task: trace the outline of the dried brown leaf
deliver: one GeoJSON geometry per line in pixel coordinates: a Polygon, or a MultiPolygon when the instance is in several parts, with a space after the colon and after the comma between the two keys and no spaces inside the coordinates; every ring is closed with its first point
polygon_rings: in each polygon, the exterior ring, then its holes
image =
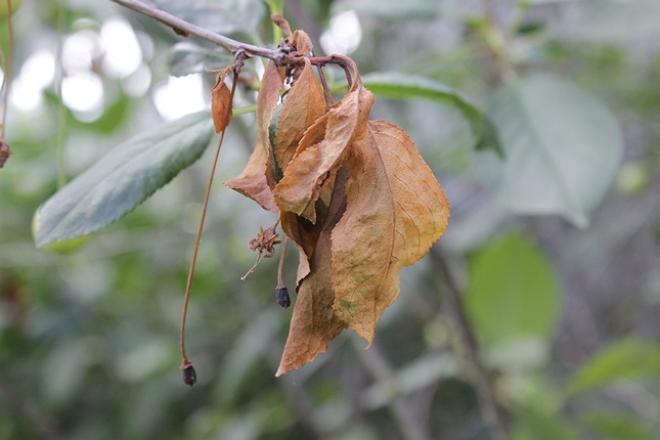
{"type": "Polygon", "coordinates": [[[232,114],[232,100],[231,93],[224,80],[227,73],[227,68],[219,73],[216,83],[212,91],[211,102],[211,111],[216,133],[219,133],[224,130],[231,120],[232,114]]]}
{"type": "Polygon", "coordinates": [[[360,87],[350,92],[335,106],[309,128],[309,132],[319,134],[318,126],[324,124],[325,128],[323,138],[319,143],[310,144],[317,136],[306,134],[301,141],[294,156],[284,171],[284,175],[275,188],[274,192],[275,200],[280,210],[292,212],[309,219],[312,223],[316,222],[315,203],[319,196],[321,187],[332,171],[340,165],[347,149],[356,133],[364,130],[373,100],[373,95],[365,89],[360,87]]]}
{"type": "Polygon", "coordinates": [[[258,143],[254,149],[250,157],[246,166],[239,176],[226,182],[226,186],[237,191],[245,196],[250,198],[256,202],[263,208],[270,211],[276,212],[277,208],[266,175],[266,167],[268,163],[268,152],[258,143]]]}
{"type": "Polygon", "coordinates": [[[306,59],[304,66],[290,91],[286,94],[281,109],[276,132],[274,150],[275,158],[280,168],[285,171],[289,162],[294,155],[298,145],[307,129],[320,117],[326,112],[326,104],[323,89],[318,79],[315,75],[311,63],[306,59]]]}
{"type": "Polygon", "coordinates": [[[447,227],[450,210],[448,202],[435,176],[418,152],[413,142],[401,128],[384,121],[370,121],[367,127],[353,143],[346,164],[348,172],[346,213],[332,231],[332,284],[335,291],[334,309],[338,317],[370,343],[373,337],[378,319],[399,294],[399,271],[423,257],[447,227]]]}
{"type": "Polygon", "coordinates": [[[254,200],[265,209],[273,211],[278,211],[273,199],[272,190],[275,184],[273,152],[269,137],[268,129],[280,96],[280,92],[283,84],[283,71],[271,61],[267,66],[262,79],[261,87],[257,101],[257,111],[256,115],[258,134],[258,140],[254,150],[245,168],[239,176],[227,182],[227,186],[254,200]]]}
{"type": "Polygon", "coordinates": [[[310,55],[313,49],[313,44],[311,39],[308,34],[301,30],[296,30],[293,34],[291,38],[292,44],[300,54],[305,55],[310,55]]]}
{"type": "Polygon", "coordinates": [[[333,304],[335,295],[330,278],[330,231],[326,230],[321,233],[311,261],[312,272],[301,282],[298,292],[290,325],[288,337],[276,376],[280,376],[290,371],[301,367],[326,350],[329,343],[345,328],[345,324],[334,315],[333,304]]]}
{"type": "Polygon", "coordinates": [[[303,218],[287,212],[287,221],[282,221],[283,230],[291,232],[285,225],[291,226],[295,232],[292,237],[294,241],[302,244],[299,248],[300,256],[298,293],[290,325],[288,337],[276,376],[279,376],[304,365],[326,350],[328,345],[346,326],[334,313],[333,306],[335,295],[331,279],[331,231],[341,216],[345,208],[346,198],[342,182],[346,179],[337,179],[339,183],[333,187],[330,206],[319,213],[319,221],[315,226],[303,218]]]}

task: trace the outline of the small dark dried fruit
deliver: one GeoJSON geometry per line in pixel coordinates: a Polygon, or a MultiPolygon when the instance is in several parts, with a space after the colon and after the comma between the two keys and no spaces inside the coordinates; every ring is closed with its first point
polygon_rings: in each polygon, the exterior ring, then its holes
{"type": "Polygon", "coordinates": [[[290,296],[287,287],[279,287],[281,288],[276,288],[276,300],[279,305],[284,308],[288,308],[291,304],[290,296]]]}
{"type": "Polygon", "coordinates": [[[182,367],[182,372],[183,380],[185,384],[191,386],[195,384],[197,380],[196,372],[191,362],[187,360],[182,367]]]}

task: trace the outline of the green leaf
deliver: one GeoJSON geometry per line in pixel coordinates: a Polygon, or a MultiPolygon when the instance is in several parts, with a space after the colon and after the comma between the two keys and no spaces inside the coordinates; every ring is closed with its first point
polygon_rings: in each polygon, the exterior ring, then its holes
{"type": "Polygon", "coordinates": [[[368,15],[385,21],[396,22],[409,20],[430,21],[437,20],[441,15],[443,5],[439,2],[430,2],[427,0],[410,0],[403,2],[399,0],[351,0],[338,2],[333,9],[337,12],[352,10],[358,13],[368,15]]]}
{"type": "Polygon", "coordinates": [[[189,0],[185,1],[177,0],[155,0],[154,3],[159,7],[174,15],[201,27],[225,35],[238,33],[247,34],[256,34],[265,12],[265,6],[262,0],[189,0]]]}
{"type": "Polygon", "coordinates": [[[168,59],[171,74],[175,76],[184,76],[193,73],[201,73],[205,72],[207,68],[219,68],[233,64],[233,57],[230,53],[210,44],[197,42],[191,40],[177,43],[169,50],[168,59]]]}
{"type": "Polygon", "coordinates": [[[560,294],[557,280],[549,261],[542,251],[521,234],[512,233],[493,240],[482,249],[471,259],[468,272],[469,276],[465,300],[468,315],[475,328],[479,340],[487,346],[494,347],[506,345],[516,341],[534,338],[546,343],[553,331],[560,305],[560,294]]]}
{"type": "Polygon", "coordinates": [[[362,79],[366,87],[377,95],[389,98],[400,99],[422,98],[454,106],[462,113],[469,123],[477,138],[475,149],[480,150],[492,149],[500,154],[502,150],[491,122],[470,100],[454,89],[442,83],[424,77],[394,72],[387,73],[375,72],[363,76],[362,79]]]}
{"type": "Polygon", "coordinates": [[[513,437],[513,440],[577,440],[580,438],[579,434],[572,425],[558,414],[548,413],[537,408],[524,408],[517,413],[513,437]]]}
{"type": "Polygon", "coordinates": [[[586,363],[570,380],[567,389],[569,395],[579,393],[622,380],[636,380],[652,378],[660,378],[660,345],[636,340],[628,340],[619,342],[609,346],[586,363]]]}
{"type": "Polygon", "coordinates": [[[642,38],[649,38],[660,36],[660,3],[656,0],[634,0],[630,1],[614,0],[589,0],[581,3],[571,14],[566,14],[564,19],[556,22],[551,28],[551,34],[554,38],[574,42],[582,42],[619,44],[642,38]]]}
{"type": "Polygon", "coordinates": [[[597,438],[611,440],[654,440],[660,437],[660,432],[657,425],[655,428],[646,421],[631,414],[606,412],[592,412],[585,417],[587,423],[599,434],[597,438]]]}
{"type": "Polygon", "coordinates": [[[35,214],[33,229],[36,245],[42,247],[57,242],[89,234],[110,224],[125,215],[201,156],[208,145],[213,133],[210,115],[206,111],[190,115],[133,138],[114,148],[94,165],[64,187],[41,206],[35,214]]]}
{"type": "Polygon", "coordinates": [[[504,159],[485,153],[477,156],[477,170],[486,184],[496,195],[499,201],[515,212],[526,214],[561,214],[582,228],[588,224],[588,215],[600,202],[613,181],[622,156],[622,140],[618,123],[612,114],[594,98],[573,84],[548,75],[536,75],[514,81],[498,90],[490,100],[488,112],[497,129],[499,139],[504,149],[504,159]]]}

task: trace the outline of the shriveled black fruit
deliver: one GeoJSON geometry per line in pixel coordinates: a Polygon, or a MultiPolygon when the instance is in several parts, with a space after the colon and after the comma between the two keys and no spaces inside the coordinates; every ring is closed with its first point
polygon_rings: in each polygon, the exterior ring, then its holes
{"type": "Polygon", "coordinates": [[[196,372],[191,362],[187,361],[182,367],[182,372],[183,380],[185,384],[191,386],[195,384],[197,380],[196,372]]]}
{"type": "Polygon", "coordinates": [[[284,308],[288,308],[290,306],[291,302],[289,293],[287,288],[286,287],[276,288],[276,300],[279,305],[284,308]]]}

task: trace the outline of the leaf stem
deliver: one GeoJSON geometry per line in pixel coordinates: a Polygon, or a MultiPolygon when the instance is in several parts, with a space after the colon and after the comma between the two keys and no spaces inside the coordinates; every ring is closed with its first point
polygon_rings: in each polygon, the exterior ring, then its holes
{"type": "Polygon", "coordinates": [[[285,287],[285,284],[283,278],[284,267],[286,251],[289,239],[288,236],[285,236],[281,249],[280,254],[280,258],[278,263],[277,276],[277,289],[285,287]]]}
{"type": "MultiPolygon", "coordinates": [[[[219,139],[205,191],[199,222],[189,266],[180,320],[179,333],[180,337],[179,342],[180,353],[182,361],[182,369],[192,364],[187,355],[185,347],[185,330],[189,301],[192,289],[192,285],[195,268],[209,204],[210,196],[224,138],[226,131],[226,127],[222,132],[219,139]]],[[[235,67],[233,78],[230,101],[232,103],[236,87],[238,75],[237,69],[235,67]]]]}

